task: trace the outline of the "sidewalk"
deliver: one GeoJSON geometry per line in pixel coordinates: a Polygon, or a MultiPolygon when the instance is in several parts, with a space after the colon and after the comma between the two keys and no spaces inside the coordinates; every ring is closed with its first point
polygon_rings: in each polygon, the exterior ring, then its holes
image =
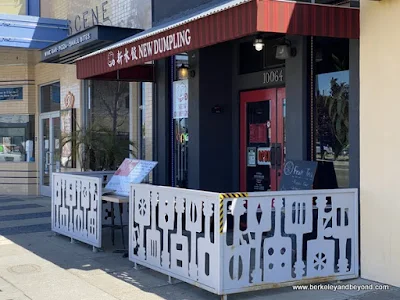
{"type": "MultiPolygon", "coordinates": [[[[168,284],[166,276],[148,269],[138,270],[133,269],[133,264],[119,254],[111,253],[111,247],[106,245],[104,252],[92,253],[91,247],[81,244],[71,244],[68,238],[53,234],[50,230],[50,199],[41,197],[26,197],[0,196],[0,300],[12,299],[17,300],[27,299],[40,300],[82,300],[169,299],[173,300],[184,299],[188,300],[213,299],[218,300],[218,296],[182,282],[168,284]]],[[[304,299],[309,300],[317,299],[336,300],[377,300],[400,299],[400,289],[392,287],[388,290],[383,291],[369,290],[360,291],[350,290],[311,290],[294,291],[292,287],[231,295],[227,299],[290,300],[304,299]]],[[[359,279],[343,282],[343,284],[372,284],[364,280],[359,279]]],[[[104,241],[110,241],[109,235],[105,235],[104,241]]],[[[116,243],[120,242],[117,235],[116,243]]]]}

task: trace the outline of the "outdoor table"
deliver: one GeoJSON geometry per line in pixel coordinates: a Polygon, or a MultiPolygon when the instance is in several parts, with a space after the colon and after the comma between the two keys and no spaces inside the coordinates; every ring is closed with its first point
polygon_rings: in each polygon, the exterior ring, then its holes
{"type": "Polygon", "coordinates": [[[124,232],[123,228],[128,225],[123,225],[122,216],[123,208],[123,204],[125,203],[129,203],[129,197],[114,195],[115,194],[111,194],[107,195],[103,195],[102,197],[102,201],[109,202],[110,202],[111,206],[111,225],[103,225],[103,227],[111,227],[112,231],[112,244],[114,247],[115,241],[115,231],[116,227],[121,229],[123,248],[126,249],[125,244],[124,232]],[[115,225],[115,213],[114,204],[119,204],[120,220],[120,225],[115,225]]]}

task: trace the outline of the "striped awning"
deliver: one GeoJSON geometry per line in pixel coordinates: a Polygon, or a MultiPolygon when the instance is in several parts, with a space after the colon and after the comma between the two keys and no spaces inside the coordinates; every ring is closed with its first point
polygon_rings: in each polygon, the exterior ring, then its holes
{"type": "Polygon", "coordinates": [[[266,0],[232,0],[197,13],[192,16],[187,16],[183,19],[147,30],[134,36],[85,56],[76,61],[78,79],[86,79],[123,69],[129,68],[166,57],[254,34],[258,32],[268,32],[275,33],[355,39],[359,39],[359,9],[354,8],[303,3],[288,1],[266,0]]]}

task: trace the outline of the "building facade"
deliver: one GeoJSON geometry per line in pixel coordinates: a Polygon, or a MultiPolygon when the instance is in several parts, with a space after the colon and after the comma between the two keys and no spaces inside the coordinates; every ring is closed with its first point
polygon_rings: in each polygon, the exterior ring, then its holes
{"type": "Polygon", "coordinates": [[[147,156],[151,155],[151,133],[145,140],[141,128],[143,123],[147,122],[148,132],[151,132],[151,107],[152,87],[144,84],[124,82],[108,82],[104,83],[78,80],[73,59],[65,60],[64,51],[70,53],[78,48],[77,56],[88,47],[92,50],[144,29],[151,27],[151,1],[64,1],[0,1],[0,10],[2,20],[0,27],[1,35],[8,37],[0,43],[0,60],[2,64],[1,81],[3,93],[0,97],[0,152],[0,194],[39,194],[50,195],[51,178],[52,172],[78,170],[95,166],[84,166],[78,154],[72,155],[72,145],[65,142],[63,137],[73,130],[77,132],[93,125],[93,120],[102,120],[102,125],[108,129],[113,130],[120,138],[133,140],[135,144],[133,155],[138,156],[147,148],[147,156]],[[35,23],[36,29],[21,37],[16,30],[10,31],[4,26],[8,21],[17,28],[24,21],[27,27],[35,23]],[[54,27],[54,33],[49,34],[50,25],[54,27]],[[29,44],[26,37],[30,37],[29,44]],[[108,108],[108,113],[103,112],[108,108]]]}
{"type": "Polygon", "coordinates": [[[211,191],[261,191],[278,189],[285,159],[304,160],[317,160],[324,170],[319,176],[319,187],[359,187],[358,130],[358,1],[317,1],[315,6],[309,3],[280,1],[175,1],[173,6],[162,1],[153,1],[153,28],[137,35],[83,57],[77,61],[78,78],[84,79],[128,73],[143,77],[149,63],[154,62],[154,73],[141,80],[153,80],[156,84],[154,100],[154,158],[158,163],[155,174],[155,183],[211,191]],[[301,18],[308,18],[307,26],[300,22],[301,18]],[[317,16],[325,14],[330,20],[317,16]],[[283,50],[283,57],[278,53],[277,49],[283,50]],[[313,9],[321,11],[313,15],[313,9]]]}
{"type": "Polygon", "coordinates": [[[396,1],[369,1],[361,1],[360,32],[360,145],[360,154],[361,166],[360,170],[361,232],[361,273],[363,277],[385,283],[400,286],[400,277],[398,273],[400,266],[400,260],[398,256],[400,249],[400,239],[397,233],[398,203],[395,190],[397,185],[396,179],[397,166],[396,162],[397,150],[400,140],[397,130],[398,114],[397,109],[397,88],[397,62],[400,60],[394,51],[387,51],[395,48],[396,40],[390,37],[387,28],[395,28],[399,23],[400,3],[396,1]],[[371,167],[374,161],[374,157],[380,157],[379,166],[375,170],[379,173],[371,172],[371,167]]]}

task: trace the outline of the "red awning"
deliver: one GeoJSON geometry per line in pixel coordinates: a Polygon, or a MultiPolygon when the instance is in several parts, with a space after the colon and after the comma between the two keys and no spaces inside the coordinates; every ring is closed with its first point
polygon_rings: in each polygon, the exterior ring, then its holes
{"type": "Polygon", "coordinates": [[[234,0],[179,22],[168,24],[163,27],[150,29],[132,37],[83,57],[76,62],[78,79],[86,79],[123,69],[130,68],[132,72],[136,72],[135,66],[141,65],[147,62],[198,49],[261,32],[281,33],[285,34],[332,37],[354,39],[359,39],[359,9],[353,8],[302,3],[287,1],[265,0],[234,0]]]}

